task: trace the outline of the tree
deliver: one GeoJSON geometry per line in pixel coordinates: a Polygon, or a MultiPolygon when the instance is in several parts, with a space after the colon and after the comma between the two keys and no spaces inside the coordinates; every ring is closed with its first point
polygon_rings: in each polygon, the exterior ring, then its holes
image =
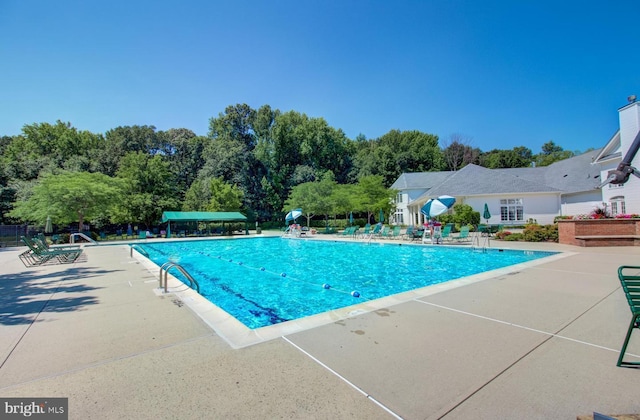
{"type": "Polygon", "coordinates": [[[367,219],[370,223],[372,215],[381,210],[388,215],[393,207],[393,199],[396,195],[397,191],[385,187],[382,176],[376,175],[362,177],[359,181],[356,188],[358,200],[357,204],[358,210],[367,212],[367,219]]]}
{"type": "Polygon", "coordinates": [[[98,147],[102,141],[102,137],[86,131],[79,131],[68,123],[57,120],[56,124],[42,123],[23,126],[21,135],[12,137],[10,141],[5,145],[1,160],[6,176],[12,179],[27,180],[35,180],[44,172],[53,172],[57,169],[64,168],[80,168],[87,171],[90,162],[88,158],[90,151],[98,147]],[[76,162],[73,165],[69,164],[72,159],[76,162]],[[84,160],[83,164],[77,163],[84,160]]]}
{"type": "Polygon", "coordinates": [[[550,141],[542,145],[542,150],[540,154],[536,155],[535,160],[537,166],[547,166],[553,163],[558,161],[567,159],[576,155],[570,151],[566,151],[561,147],[557,145],[552,141],[550,141]]]}
{"type": "Polygon", "coordinates": [[[358,178],[371,175],[379,175],[383,177],[384,185],[388,187],[404,172],[429,171],[439,171],[445,167],[442,151],[438,145],[438,137],[434,135],[423,133],[419,131],[406,131],[392,130],[378,139],[366,141],[362,138],[354,144],[355,154],[354,164],[358,178]]]}
{"type": "Polygon", "coordinates": [[[530,166],[533,160],[531,150],[523,146],[519,146],[509,150],[494,149],[488,152],[481,153],[479,160],[481,166],[492,169],[526,167],[530,166]]]}
{"type": "Polygon", "coordinates": [[[292,188],[288,198],[285,202],[283,211],[287,212],[295,208],[301,208],[307,220],[307,226],[309,226],[311,218],[315,215],[325,215],[325,217],[332,211],[333,207],[332,194],[333,190],[337,185],[333,178],[333,174],[329,171],[323,175],[323,180],[303,183],[292,188]]]}
{"type": "Polygon", "coordinates": [[[451,171],[455,171],[471,163],[477,163],[480,153],[480,149],[470,147],[471,139],[465,137],[460,134],[451,134],[449,141],[444,143],[443,155],[447,170],[451,171]]]}
{"type": "Polygon", "coordinates": [[[136,126],[121,126],[106,132],[104,141],[99,148],[92,153],[95,160],[95,169],[110,176],[114,176],[117,172],[122,159],[127,153],[136,152],[152,155],[159,152],[159,143],[154,126],[136,126]]]}
{"type": "Polygon", "coordinates": [[[223,178],[213,178],[206,180],[195,180],[185,195],[185,199],[183,206],[183,211],[240,211],[242,207],[242,191],[234,185],[229,184],[224,182],[223,178]]]}
{"type": "Polygon", "coordinates": [[[123,222],[139,222],[148,227],[159,221],[163,211],[179,209],[179,201],[177,197],[175,178],[173,173],[162,155],[151,156],[143,152],[131,152],[124,156],[120,162],[117,177],[122,180],[125,186],[124,193],[126,198],[118,207],[117,220],[123,222]]]}
{"type": "Polygon", "coordinates": [[[90,220],[110,212],[112,205],[118,202],[123,187],[119,181],[100,173],[78,172],[65,172],[55,175],[44,175],[34,187],[28,200],[16,203],[15,208],[10,212],[11,216],[27,222],[35,222],[43,225],[49,215],[56,224],[66,224],[78,221],[79,228],[82,232],[85,220],[90,220]]]}

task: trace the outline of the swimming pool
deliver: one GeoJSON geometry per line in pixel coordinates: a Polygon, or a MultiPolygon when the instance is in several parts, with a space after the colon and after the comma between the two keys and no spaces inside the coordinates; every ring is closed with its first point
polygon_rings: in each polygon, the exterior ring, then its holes
{"type": "MultiPolygon", "coordinates": [[[[179,263],[199,282],[202,295],[252,330],[415,289],[557,254],[553,252],[488,249],[484,252],[443,246],[416,246],[392,244],[302,240],[275,238],[252,238],[139,244],[149,255],[150,259],[159,266],[168,261],[179,263]]],[[[179,279],[180,274],[172,272],[179,279]]]]}

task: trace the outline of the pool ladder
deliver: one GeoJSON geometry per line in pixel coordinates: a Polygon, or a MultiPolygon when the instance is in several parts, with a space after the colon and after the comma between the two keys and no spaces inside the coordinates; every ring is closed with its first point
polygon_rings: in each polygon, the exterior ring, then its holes
{"type": "Polygon", "coordinates": [[[489,249],[490,247],[490,238],[488,234],[486,235],[488,236],[482,236],[482,232],[477,232],[473,239],[472,244],[472,250],[477,251],[486,252],[488,247],[489,249]]]}
{"type": "Polygon", "coordinates": [[[159,274],[159,287],[162,288],[163,286],[163,271],[164,273],[164,292],[167,293],[167,279],[168,273],[170,269],[175,268],[179,270],[185,277],[190,282],[189,286],[193,289],[200,293],[200,288],[198,283],[183,267],[176,263],[172,262],[166,262],[160,267],[159,274]]]}
{"type": "Polygon", "coordinates": [[[149,258],[149,255],[144,249],[137,245],[131,245],[130,248],[130,257],[134,256],[133,255],[133,251],[134,249],[147,258],[149,258]]]}

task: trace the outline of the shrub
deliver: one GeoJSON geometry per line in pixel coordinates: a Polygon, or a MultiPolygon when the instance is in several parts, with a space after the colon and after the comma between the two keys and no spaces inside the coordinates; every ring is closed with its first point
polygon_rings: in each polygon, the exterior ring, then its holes
{"type": "Polygon", "coordinates": [[[505,237],[512,235],[512,232],[504,230],[502,231],[500,231],[495,234],[496,239],[501,239],[499,240],[505,239],[505,237]]]}
{"type": "Polygon", "coordinates": [[[507,241],[520,241],[524,239],[524,238],[522,233],[513,233],[510,235],[508,235],[504,237],[504,240],[507,241]]]}
{"type": "Polygon", "coordinates": [[[525,241],[531,242],[554,241],[558,241],[558,232],[556,224],[552,225],[547,225],[543,226],[532,224],[526,226],[523,232],[523,237],[525,241]]]}

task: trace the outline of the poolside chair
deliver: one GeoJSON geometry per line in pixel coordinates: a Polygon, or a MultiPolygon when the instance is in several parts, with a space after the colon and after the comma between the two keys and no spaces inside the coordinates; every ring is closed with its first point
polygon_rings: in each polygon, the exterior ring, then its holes
{"type": "Polygon", "coordinates": [[[395,239],[399,239],[401,236],[401,226],[397,225],[399,226],[394,226],[394,227],[390,235],[390,238],[395,239]]]}
{"type": "Polygon", "coordinates": [[[404,234],[402,235],[402,239],[409,239],[413,240],[413,236],[415,231],[415,226],[411,225],[407,227],[404,234]]]}
{"type": "Polygon", "coordinates": [[[22,235],[21,240],[29,249],[25,252],[21,253],[19,257],[25,266],[41,265],[53,260],[56,260],[60,263],[72,263],[79,257],[82,252],[81,248],[71,249],[54,249],[48,250],[36,241],[36,242],[22,235]]]}
{"type": "Polygon", "coordinates": [[[459,233],[454,239],[459,242],[462,241],[470,241],[471,239],[469,236],[469,227],[467,226],[462,226],[459,233]]]}
{"type": "Polygon", "coordinates": [[[364,227],[363,232],[359,235],[362,237],[367,237],[370,235],[371,231],[371,227],[370,223],[367,223],[364,227]]]}
{"type": "Polygon", "coordinates": [[[389,227],[385,225],[385,227],[384,225],[380,231],[377,236],[380,238],[384,238],[388,236],[389,234],[389,227]]]}
{"type": "Polygon", "coordinates": [[[623,361],[624,356],[632,333],[634,329],[640,329],[640,266],[621,266],[618,270],[618,276],[627,299],[632,315],[630,324],[617,362],[617,366],[622,367],[640,367],[640,361],[632,362],[627,362],[623,361]],[[634,274],[624,274],[624,270],[634,270],[634,274]]]}
{"type": "Polygon", "coordinates": [[[32,242],[40,247],[45,250],[65,250],[76,249],[80,248],[80,245],[63,245],[52,247],[50,247],[47,241],[45,236],[40,232],[36,237],[31,238],[32,242]]]}
{"type": "Polygon", "coordinates": [[[451,233],[452,227],[452,225],[448,224],[442,229],[440,237],[443,241],[446,240],[451,241],[452,239],[451,233]]]}

